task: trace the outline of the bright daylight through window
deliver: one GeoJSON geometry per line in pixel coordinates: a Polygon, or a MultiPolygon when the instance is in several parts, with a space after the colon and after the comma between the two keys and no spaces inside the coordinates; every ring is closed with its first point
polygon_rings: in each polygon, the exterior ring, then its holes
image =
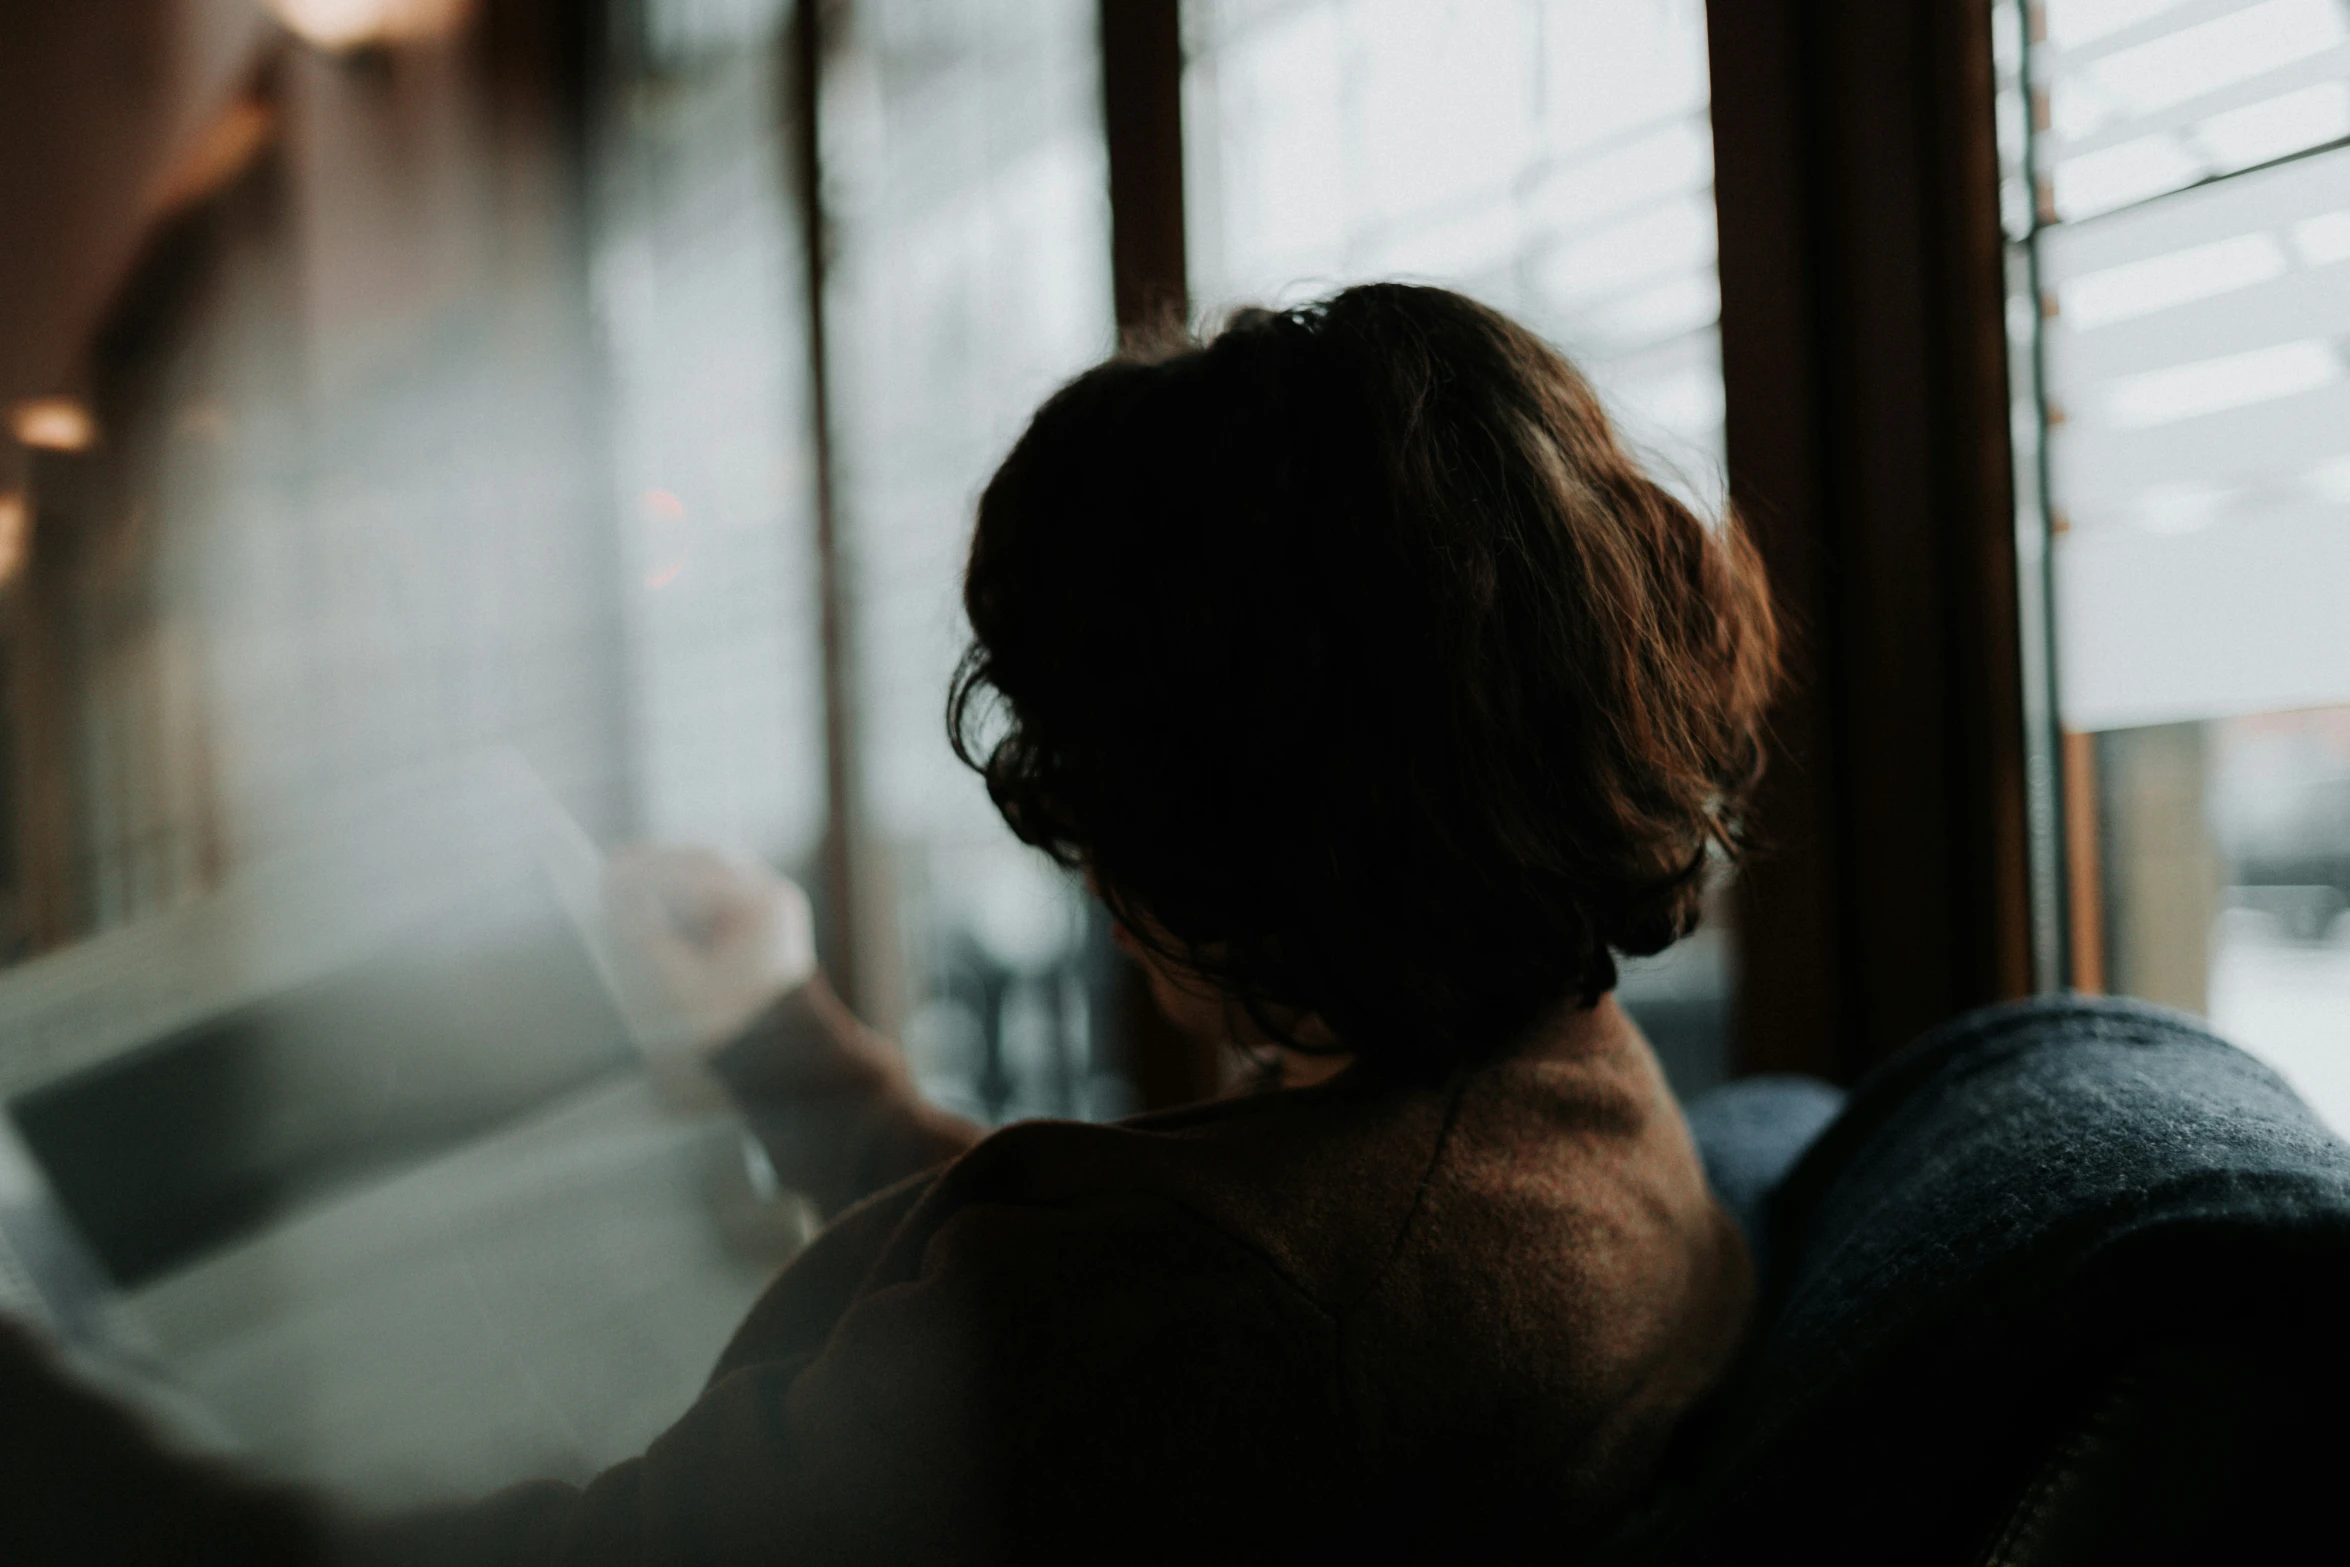
{"type": "MultiPolygon", "coordinates": [[[[2074,981],[2205,1011],[2222,1031],[2278,1066],[2339,1127],[2350,1119],[2350,705],[2350,367],[2350,9],[2339,0],[2052,0],[1998,9],[2018,384],[2019,469],[2030,479],[2022,512],[2028,593],[2043,587],[2054,721],[2064,734],[2041,753],[2062,778],[2070,966],[2074,981]]],[[[2060,834],[2051,790],[2043,820],[2049,866],[2060,834]]]]}

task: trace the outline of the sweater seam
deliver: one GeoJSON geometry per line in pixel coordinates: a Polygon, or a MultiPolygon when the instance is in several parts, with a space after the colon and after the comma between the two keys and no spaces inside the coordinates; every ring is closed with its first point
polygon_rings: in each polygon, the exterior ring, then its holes
{"type": "Polygon", "coordinates": [[[1386,1282],[1410,1237],[1412,1227],[1425,1205],[1454,1134],[1469,1074],[1457,1075],[1447,1093],[1444,1110],[1428,1157],[1394,1231],[1362,1287],[1345,1300],[1331,1300],[1311,1288],[1257,1241],[1174,1195],[1140,1186],[1127,1188],[1133,1194],[1161,1200],[1255,1256],[1301,1297],[1339,1326],[1386,1282]]]}
{"type": "Polygon", "coordinates": [[[1446,1096],[1444,1112],[1427,1159],[1411,1197],[1376,1267],[1372,1269],[1362,1288],[1340,1310],[1350,1314],[1370,1298],[1388,1278],[1409,1241],[1411,1232],[1424,1208],[1455,1131],[1470,1074],[1464,1072],[1456,1076],[1446,1096]]]}
{"type": "Polygon", "coordinates": [[[1412,1195],[1379,1263],[1372,1269],[1362,1288],[1341,1307],[1331,1312],[1333,1331],[1334,1377],[1346,1427],[1361,1443],[1367,1422],[1359,1400],[1350,1340],[1362,1307],[1390,1278],[1421,1214],[1447,1152],[1457,1124],[1470,1073],[1466,1070],[1456,1075],[1447,1094],[1444,1111],[1428,1157],[1412,1195]]]}

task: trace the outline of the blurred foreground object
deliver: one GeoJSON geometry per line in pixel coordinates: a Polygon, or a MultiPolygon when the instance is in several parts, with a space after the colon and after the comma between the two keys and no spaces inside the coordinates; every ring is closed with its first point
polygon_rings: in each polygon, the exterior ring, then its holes
{"type": "Polygon", "coordinates": [[[647,846],[615,854],[605,877],[604,913],[610,922],[612,967],[618,999],[654,1071],[680,1088],[684,1077],[706,1080],[700,1056],[732,1039],[754,1016],[816,975],[812,911],[807,896],[796,884],[748,861],[733,860],[706,849],[647,846]]]}
{"type": "Polygon", "coordinates": [[[311,44],[336,51],[453,36],[463,27],[472,9],[472,0],[270,0],[269,9],[284,25],[311,44]]]}
{"type": "Polygon", "coordinates": [[[688,1401],[770,1269],[804,1234],[798,1207],[756,1193],[732,1118],[666,1115],[639,1074],[599,928],[600,868],[592,848],[525,767],[498,755],[375,790],[316,826],[316,840],[243,870],[217,893],[0,977],[0,1095],[27,1199],[13,1205],[86,1243],[100,1279],[79,1311],[85,1340],[161,1367],[267,1467],[373,1501],[423,1501],[542,1475],[584,1475],[639,1449],[688,1401]]]}
{"type": "Polygon", "coordinates": [[[70,453],[85,451],[97,440],[97,425],[89,410],[79,401],[70,397],[53,396],[22,400],[10,408],[10,432],[19,443],[30,448],[70,453]]]}

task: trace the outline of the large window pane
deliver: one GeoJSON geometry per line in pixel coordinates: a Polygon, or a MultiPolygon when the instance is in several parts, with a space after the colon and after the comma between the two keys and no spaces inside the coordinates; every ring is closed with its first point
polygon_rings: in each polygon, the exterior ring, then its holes
{"type": "Polygon", "coordinates": [[[2038,242],[2049,400],[2062,416],[2050,434],[2051,481],[2065,524],[2057,544],[2058,648],[2065,721],[2084,730],[2350,700],[2350,638],[2341,634],[2340,586],[2350,580],[2350,382],[2339,344],[2350,332],[2350,151],[2334,151],[2199,188],[2089,222],[2054,225],[2038,242]]]}
{"type": "Polygon", "coordinates": [[[632,762],[642,835],[661,841],[716,844],[804,872],[814,865],[825,816],[821,695],[802,267],[781,89],[783,0],[646,0],[614,63],[616,96],[597,172],[601,219],[590,267],[613,387],[611,466],[621,544],[621,595],[631,650],[632,762]]]}
{"type": "Polygon", "coordinates": [[[2350,991],[2350,804],[2343,704],[2350,702],[2350,379],[2340,345],[2350,330],[2350,76],[2350,14],[2335,0],[2056,0],[2000,18],[2013,80],[2007,127],[2020,344],[2038,368],[2019,405],[2018,437],[2040,459],[2044,493],[2027,494],[2027,516],[2046,530],[2024,542],[2048,570],[2054,717],[2068,733],[2073,979],[2194,1009],[2286,1071],[2336,1124],[2350,1125],[2350,1040],[2340,1003],[2350,991]]]}
{"type": "Polygon", "coordinates": [[[1098,917],[1070,884],[1002,827],[978,779],[951,755],[944,732],[944,690],[966,637],[958,593],[977,493],[1037,402],[1112,346],[1106,177],[1094,6],[1072,0],[1007,7],[978,0],[859,0],[826,64],[827,198],[838,220],[839,263],[829,303],[835,323],[843,518],[852,595],[860,765],[867,816],[860,838],[862,1001],[876,1022],[904,1038],[926,1088],[944,1103],[989,1119],[1036,1113],[1099,1115],[1125,1109],[1124,1083],[1106,1054],[1106,938],[1098,917]]]}

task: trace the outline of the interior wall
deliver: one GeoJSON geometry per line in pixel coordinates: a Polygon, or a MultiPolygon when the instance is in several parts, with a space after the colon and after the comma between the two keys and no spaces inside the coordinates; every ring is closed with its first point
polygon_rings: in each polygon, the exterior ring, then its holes
{"type": "Polygon", "coordinates": [[[0,0],[0,150],[0,295],[11,307],[0,319],[0,405],[58,390],[143,242],[176,163],[188,155],[277,34],[257,0],[0,0]]]}
{"type": "Polygon", "coordinates": [[[24,588],[7,602],[23,939],[36,949],[137,918],[202,891],[228,869],[336,820],[385,783],[502,750],[520,756],[590,833],[610,840],[635,824],[602,375],[588,296],[576,108],[579,64],[562,7],[506,0],[463,37],[350,56],[286,49],[249,89],[271,131],[195,205],[156,220],[73,373],[97,419],[100,439],[85,453],[42,453],[30,476],[34,529],[24,588]]]}

